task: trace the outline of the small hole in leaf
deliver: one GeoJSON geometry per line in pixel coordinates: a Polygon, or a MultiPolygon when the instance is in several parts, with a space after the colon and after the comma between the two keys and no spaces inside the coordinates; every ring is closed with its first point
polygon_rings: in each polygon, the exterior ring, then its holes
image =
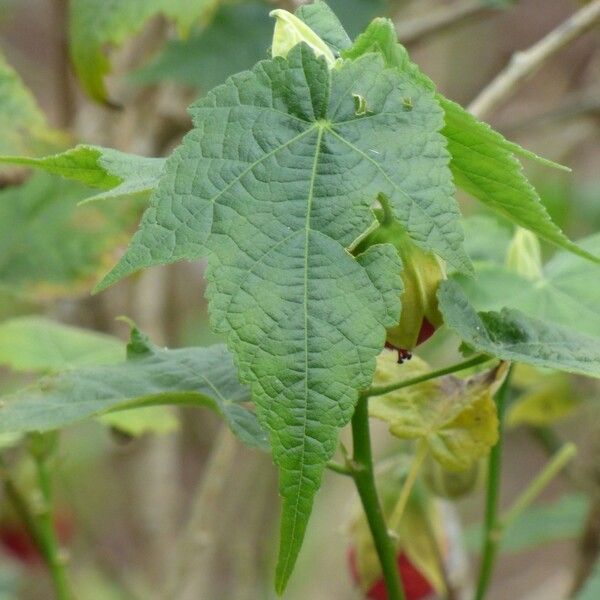
{"type": "Polygon", "coordinates": [[[413,109],[412,97],[404,97],[403,100],[403,106],[405,110],[409,111],[413,109]]]}
{"type": "Polygon", "coordinates": [[[366,115],[368,111],[367,106],[366,98],[358,94],[353,94],[353,96],[355,107],[355,116],[361,116],[366,115]]]}

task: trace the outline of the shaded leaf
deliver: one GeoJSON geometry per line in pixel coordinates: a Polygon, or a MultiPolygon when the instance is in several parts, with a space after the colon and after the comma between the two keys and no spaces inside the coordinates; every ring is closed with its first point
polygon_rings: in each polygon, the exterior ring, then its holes
{"type": "Polygon", "coordinates": [[[130,203],[106,207],[99,205],[76,208],[77,201],[88,194],[88,189],[79,184],[60,180],[47,174],[36,174],[23,185],[0,191],[0,287],[27,295],[35,296],[36,300],[87,290],[98,274],[112,258],[119,243],[127,238],[127,231],[135,221],[138,209],[130,203]]]}
{"type": "Polygon", "coordinates": [[[87,365],[116,363],[122,361],[126,355],[121,341],[110,336],[76,327],[65,325],[40,316],[30,315],[0,322],[0,363],[16,371],[57,371],[87,365]]]}
{"type": "Polygon", "coordinates": [[[87,201],[149,193],[156,187],[160,178],[165,160],[160,158],[147,158],[97,146],[79,145],[60,154],[39,158],[32,158],[17,156],[0,156],[0,163],[28,166],[83,183],[91,187],[109,190],[91,197],[87,201]]]}
{"type": "MultiPolygon", "coordinates": [[[[423,440],[433,457],[447,469],[460,470],[468,468],[474,461],[487,454],[490,448],[496,443],[498,423],[493,395],[504,377],[506,369],[493,370],[464,380],[451,376],[430,380],[371,398],[369,404],[370,415],[387,422],[393,435],[405,439],[423,440]]],[[[407,363],[397,364],[397,357],[394,352],[386,350],[379,357],[375,379],[376,385],[386,385],[414,378],[431,370],[425,362],[415,356],[407,363]]]]}
{"type": "Polygon", "coordinates": [[[440,309],[444,316],[446,325],[455,331],[468,346],[477,351],[508,361],[515,361],[533,365],[596,377],[600,377],[600,345],[597,339],[560,325],[528,316],[518,310],[505,308],[500,312],[477,312],[457,282],[449,280],[442,282],[438,295],[440,309]]]}
{"type": "Polygon", "coordinates": [[[0,409],[0,432],[45,431],[60,428],[85,419],[119,411],[149,406],[176,405],[206,406],[222,415],[233,432],[248,445],[265,448],[266,440],[254,414],[245,404],[249,399],[248,390],[240,384],[230,355],[223,345],[200,348],[188,348],[176,350],[161,349],[149,342],[147,338],[134,329],[128,349],[128,361],[119,364],[72,369],[42,379],[35,385],[4,397],[0,409]]]}
{"type": "Polygon", "coordinates": [[[0,140],[0,154],[10,152],[37,152],[52,143],[56,143],[60,139],[58,132],[52,131],[48,126],[45,118],[31,92],[27,89],[19,76],[7,63],[0,53],[0,129],[2,133],[0,140]]]}
{"type": "MultiPolygon", "coordinates": [[[[539,546],[554,542],[576,538],[582,529],[590,500],[582,494],[566,494],[553,503],[528,507],[519,516],[503,533],[501,545],[501,550],[506,553],[523,552],[539,546]]],[[[466,533],[466,541],[469,548],[474,551],[478,550],[481,542],[482,530],[481,526],[476,526],[468,529],[466,533]]]]}
{"type": "Polygon", "coordinates": [[[103,79],[110,70],[110,64],[104,50],[108,46],[119,46],[128,38],[140,32],[150,19],[158,15],[162,15],[174,21],[182,31],[186,31],[196,22],[203,18],[208,19],[217,5],[218,0],[70,0],[70,50],[75,69],[87,92],[94,98],[101,101],[106,100],[106,91],[103,79]]]}

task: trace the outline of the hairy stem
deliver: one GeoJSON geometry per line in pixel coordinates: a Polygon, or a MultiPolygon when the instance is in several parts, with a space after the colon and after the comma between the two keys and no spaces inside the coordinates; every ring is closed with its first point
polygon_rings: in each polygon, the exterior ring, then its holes
{"type": "Polygon", "coordinates": [[[547,61],[551,57],[578,37],[600,22],[600,0],[593,0],[592,2],[584,6],[564,22],[528,49],[514,54],[508,66],[487,86],[478,95],[469,106],[469,111],[477,117],[481,117],[488,114],[499,104],[509,97],[517,87],[547,61]]]}
{"type": "Polygon", "coordinates": [[[446,375],[464,370],[487,362],[493,359],[485,355],[478,355],[463,362],[459,363],[406,380],[400,381],[384,386],[374,387],[370,388],[362,393],[362,397],[380,396],[399,389],[407,387],[446,375]]]}
{"type": "Polygon", "coordinates": [[[499,547],[498,531],[499,519],[498,515],[500,490],[502,452],[504,433],[504,417],[507,392],[510,386],[511,370],[496,395],[496,402],[499,424],[499,435],[497,444],[491,450],[489,459],[484,527],[481,557],[475,600],[482,600],[485,596],[490,583],[499,547]]]}
{"type": "Polygon", "coordinates": [[[375,484],[369,426],[368,405],[368,398],[360,396],[352,421],[353,447],[353,478],[363,506],[381,566],[389,600],[404,600],[404,594],[395,555],[395,547],[389,534],[375,484]]]}

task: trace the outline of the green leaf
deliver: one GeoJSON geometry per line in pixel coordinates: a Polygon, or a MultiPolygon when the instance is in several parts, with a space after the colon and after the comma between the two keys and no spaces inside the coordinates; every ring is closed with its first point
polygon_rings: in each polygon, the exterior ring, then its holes
{"type": "Polygon", "coordinates": [[[171,407],[167,406],[150,406],[148,407],[138,408],[105,414],[99,417],[99,421],[108,426],[118,430],[118,431],[130,436],[139,437],[147,433],[158,434],[165,434],[172,433],[178,430],[180,425],[179,420],[171,407]]]}
{"type": "Polygon", "coordinates": [[[509,361],[515,361],[533,365],[596,377],[600,377],[600,345],[597,339],[563,326],[528,316],[518,310],[503,308],[501,312],[476,312],[457,281],[447,280],[441,284],[438,296],[440,310],[444,316],[445,324],[456,332],[467,345],[477,351],[509,361]]]}
{"type": "Polygon", "coordinates": [[[44,116],[31,92],[27,89],[19,76],[7,63],[0,53],[0,129],[2,133],[0,141],[0,153],[13,152],[37,152],[46,146],[59,140],[59,133],[51,130],[48,126],[44,116]]]}
{"type": "Polygon", "coordinates": [[[260,419],[270,432],[275,459],[281,470],[281,492],[283,497],[282,544],[277,580],[277,589],[283,590],[301,545],[314,494],[319,487],[324,466],[335,450],[338,430],[350,420],[358,390],[369,386],[386,328],[399,321],[400,263],[392,246],[376,246],[367,259],[356,260],[347,251],[375,220],[370,207],[380,193],[387,195],[398,219],[416,243],[434,251],[463,271],[469,269],[442,136],[443,116],[431,93],[422,91],[383,66],[380,56],[371,55],[341,64],[332,71],[304,45],[296,46],[286,58],[260,62],[252,71],[236,75],[191,107],[195,128],[165,165],[164,175],[126,255],[100,285],[100,289],[143,267],[185,259],[190,261],[210,252],[208,276],[211,319],[214,329],[229,333],[229,345],[235,354],[243,381],[251,384],[260,419]],[[355,115],[355,94],[364,97],[369,115],[355,115]],[[408,112],[401,101],[410,94],[414,107],[408,112]],[[395,282],[378,290],[377,281],[395,282]]]}
{"type": "Polygon", "coordinates": [[[0,363],[16,371],[57,371],[86,365],[115,363],[124,360],[124,345],[117,339],[107,335],[59,323],[43,317],[31,315],[12,319],[0,323],[0,363]]]}
{"type": "Polygon", "coordinates": [[[56,296],[87,291],[91,283],[113,258],[119,243],[126,240],[127,232],[135,222],[138,208],[132,203],[113,204],[109,207],[98,204],[77,208],[77,201],[89,193],[88,189],[79,184],[58,179],[49,175],[40,173],[33,176],[25,184],[0,191],[0,287],[27,296],[32,296],[38,301],[56,296]]]}
{"type": "Polygon", "coordinates": [[[183,33],[197,21],[210,18],[219,0],[70,0],[70,50],[75,69],[87,92],[94,98],[100,101],[106,101],[106,91],[103,79],[110,70],[110,64],[105,54],[105,47],[110,46],[119,46],[128,38],[140,32],[150,19],[158,15],[163,15],[176,23],[183,33]]]}
{"type": "MultiPolygon", "coordinates": [[[[453,470],[463,470],[488,453],[490,448],[496,443],[498,435],[498,423],[493,395],[504,377],[506,369],[494,369],[465,380],[450,376],[427,381],[369,399],[369,414],[388,423],[392,434],[403,439],[420,440],[424,442],[434,458],[445,468],[453,470]]],[[[385,350],[379,357],[375,379],[376,385],[386,385],[407,380],[432,371],[426,363],[414,355],[409,363],[398,364],[396,353],[385,350]]]]}
{"type": "Polygon", "coordinates": [[[222,4],[209,24],[185,39],[169,41],[162,52],[146,66],[133,73],[130,78],[133,83],[146,84],[167,80],[208,90],[224,82],[226,78],[235,73],[252,67],[256,62],[267,57],[267,50],[273,27],[269,14],[274,5],[248,1],[241,4],[222,4]]]}
{"type": "Polygon", "coordinates": [[[597,561],[592,572],[582,588],[573,598],[575,600],[596,600],[600,595],[600,562],[597,561]]]}
{"type": "MultiPolygon", "coordinates": [[[[582,529],[590,500],[584,494],[566,494],[558,500],[549,504],[532,506],[524,510],[519,516],[503,533],[501,545],[502,552],[511,553],[527,551],[539,546],[558,541],[576,538],[582,529]]],[[[467,529],[466,540],[469,549],[475,551],[479,549],[482,533],[481,525],[467,529]]]]}
{"type": "Polygon", "coordinates": [[[0,409],[0,432],[14,433],[57,429],[85,419],[124,410],[166,405],[206,406],[222,415],[233,432],[248,445],[265,448],[266,438],[253,413],[246,405],[250,398],[248,390],[239,383],[231,356],[222,344],[210,347],[170,350],[157,347],[134,328],[126,362],[113,365],[83,367],[69,370],[42,379],[35,385],[4,397],[0,409]]]}
{"type": "MultiPolygon", "coordinates": [[[[600,269],[597,265],[565,251],[560,251],[543,268],[540,276],[534,283],[502,265],[504,261],[499,255],[486,264],[477,265],[477,277],[468,279],[459,275],[452,276],[459,283],[477,310],[497,310],[504,307],[515,308],[545,321],[559,324],[600,339],[600,312],[598,308],[598,298],[600,298],[600,269]]],[[[600,253],[600,233],[579,241],[579,245],[590,252],[596,254],[600,253]]],[[[467,228],[467,248],[474,246],[475,229],[467,228]]],[[[493,232],[480,228],[481,235],[486,237],[493,232]]]]}
{"type": "Polygon", "coordinates": [[[32,158],[20,156],[0,156],[0,163],[28,166],[34,168],[97,188],[106,189],[107,191],[88,198],[87,201],[141,194],[147,194],[156,187],[161,175],[165,160],[161,158],[147,158],[97,146],[79,145],[60,154],[38,158],[32,158]]]}
{"type": "MultiPolygon", "coordinates": [[[[533,232],[552,243],[599,263],[600,258],[586,251],[570,241],[552,221],[535,190],[524,175],[516,154],[539,161],[547,166],[563,168],[524,149],[514,143],[508,141],[500,134],[468,113],[465,109],[438,93],[436,97],[445,114],[445,126],[442,132],[447,140],[447,146],[452,158],[450,165],[456,184],[479,200],[511,221],[533,232]]],[[[396,67],[416,84],[427,90],[434,90],[434,84],[410,61],[407,51],[398,43],[393,23],[387,19],[376,19],[345,53],[346,57],[355,58],[367,52],[378,51],[384,56],[387,65],[396,67]]]]}
{"type": "Polygon", "coordinates": [[[600,259],[571,242],[552,221],[533,186],[529,183],[515,154],[520,154],[532,159],[537,156],[504,139],[502,135],[492,129],[485,123],[479,121],[459,105],[438,94],[438,99],[445,112],[446,125],[443,132],[448,141],[448,148],[452,156],[451,168],[457,185],[492,209],[511,221],[533,232],[551,243],[584,257],[598,262],[600,259]]]}

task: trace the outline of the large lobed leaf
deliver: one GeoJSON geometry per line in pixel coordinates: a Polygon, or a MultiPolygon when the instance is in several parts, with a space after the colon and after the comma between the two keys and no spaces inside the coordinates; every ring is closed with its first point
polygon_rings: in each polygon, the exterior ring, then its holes
{"type": "Polygon", "coordinates": [[[525,315],[520,310],[503,308],[501,312],[477,312],[471,304],[459,284],[455,281],[448,280],[443,282],[438,293],[439,306],[447,326],[454,330],[468,346],[477,351],[509,361],[515,361],[533,365],[596,377],[600,377],[600,345],[597,339],[566,327],[525,315]]]}
{"type": "MultiPolygon", "coordinates": [[[[248,445],[265,448],[266,438],[253,413],[245,404],[249,399],[249,391],[239,383],[231,356],[222,345],[203,348],[191,348],[170,350],[157,347],[138,331],[133,329],[132,338],[127,350],[127,361],[116,364],[89,366],[70,369],[42,379],[37,384],[5,397],[0,405],[0,433],[14,433],[53,430],[91,417],[110,415],[108,422],[117,424],[133,433],[148,427],[147,416],[136,409],[168,405],[206,406],[221,414],[233,432],[248,445]],[[127,413],[125,421],[121,418],[115,421],[114,417],[120,416],[120,411],[127,413]]],[[[166,425],[173,426],[170,420],[166,425]]]]}
{"type": "MultiPolygon", "coordinates": [[[[533,186],[527,181],[517,156],[522,156],[552,167],[564,168],[533,153],[506,139],[487,124],[478,120],[459,105],[436,93],[436,98],[444,112],[445,126],[442,131],[447,141],[447,147],[451,157],[450,165],[456,184],[492,209],[513,222],[532,231],[550,242],[598,263],[600,258],[571,242],[552,221],[533,186]]],[[[398,43],[395,28],[389,19],[376,18],[350,48],[342,26],[333,14],[318,6],[323,3],[316,3],[311,14],[311,25],[333,48],[341,51],[343,56],[355,58],[366,52],[380,52],[388,66],[397,68],[421,88],[435,92],[435,85],[410,59],[406,49],[398,43]]]]}
{"type": "Polygon", "coordinates": [[[104,287],[143,267],[199,257],[210,251],[209,294],[212,326],[227,333],[244,381],[251,384],[260,419],[270,433],[275,459],[281,470],[281,492],[283,497],[282,542],[277,588],[282,590],[292,569],[326,461],[334,452],[338,429],[350,420],[359,389],[369,386],[376,357],[385,339],[385,328],[396,324],[399,315],[400,265],[394,248],[378,246],[357,260],[346,251],[374,221],[370,206],[380,192],[388,196],[396,216],[417,244],[436,252],[460,270],[469,270],[443,139],[439,133],[444,117],[430,91],[420,89],[395,70],[386,70],[380,57],[372,54],[342,64],[332,70],[305,45],[298,45],[284,58],[260,62],[253,70],[233,77],[191,108],[195,128],[166,164],[163,178],[126,255],[99,287],[104,287]],[[367,111],[356,111],[356,99],[360,98],[367,111]],[[408,110],[403,99],[409,95],[413,102],[408,110]]]}
{"type": "Polygon", "coordinates": [[[196,22],[203,18],[209,18],[219,0],[70,0],[70,49],[75,69],[87,92],[94,98],[101,101],[106,100],[104,77],[110,70],[110,64],[105,54],[105,46],[120,46],[127,38],[140,32],[152,17],[162,15],[174,21],[182,31],[186,31],[196,22]]]}

